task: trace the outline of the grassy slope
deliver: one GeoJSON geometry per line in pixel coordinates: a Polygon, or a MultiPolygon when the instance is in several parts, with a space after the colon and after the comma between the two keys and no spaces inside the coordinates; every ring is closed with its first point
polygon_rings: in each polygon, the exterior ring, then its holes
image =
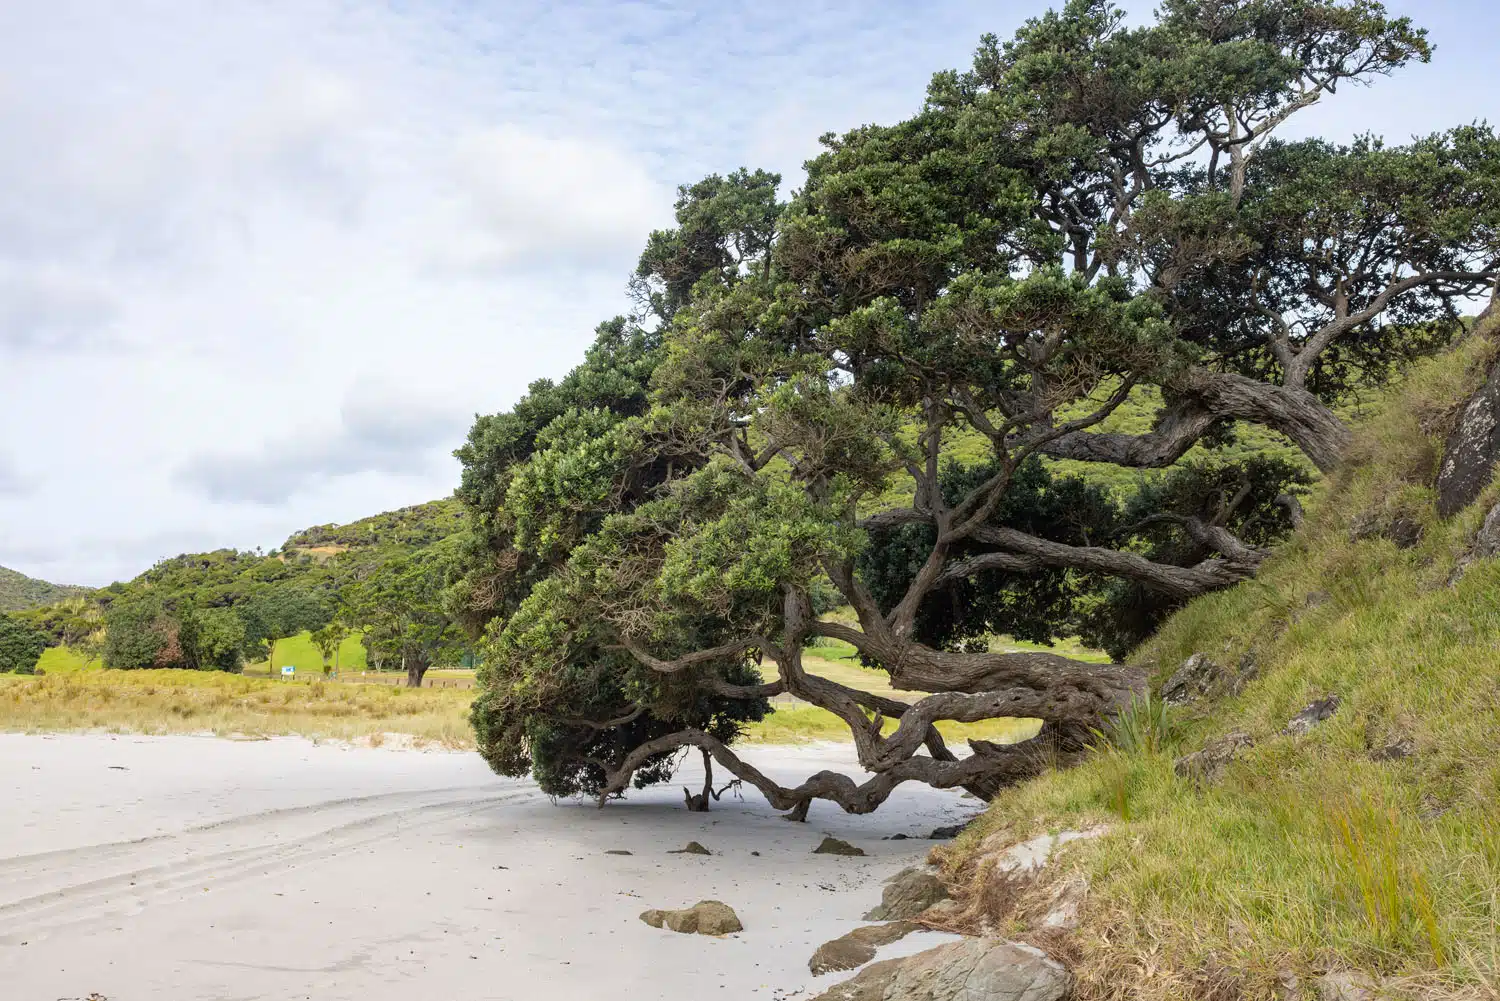
{"type": "Polygon", "coordinates": [[[1092,888],[1076,947],[1083,997],[1273,997],[1279,970],[1307,977],[1328,968],[1353,967],[1379,973],[1397,996],[1495,997],[1500,978],[1500,771],[1493,737],[1500,728],[1500,559],[1475,563],[1455,587],[1447,581],[1500,487],[1446,524],[1436,518],[1431,485],[1444,436],[1496,347],[1476,338],[1451,355],[1420,365],[1360,429],[1349,465],[1318,491],[1306,526],[1265,567],[1257,581],[1197,601],[1173,618],[1137,656],[1160,682],[1194,651],[1230,665],[1252,652],[1260,674],[1240,695],[1214,706],[1135,714],[1156,741],[1099,753],[1082,767],[1028,784],[1003,795],[945,859],[954,875],[974,879],[983,841],[1106,822],[1110,834],[1069,851],[1063,869],[1082,871],[1092,888]],[[1257,741],[1218,784],[1203,791],[1174,775],[1173,758],[1230,731],[1245,731],[1257,741]],[[1384,539],[1352,541],[1350,523],[1371,511],[1408,513],[1427,527],[1422,544],[1403,552],[1384,539]],[[1291,715],[1329,692],[1345,700],[1337,715],[1304,738],[1279,735],[1291,715]],[[1417,753],[1404,761],[1376,762],[1368,751],[1399,732],[1413,737],[1417,753]]]}
{"type": "Polygon", "coordinates": [[[22,610],[43,606],[88,593],[89,589],[80,587],[57,585],[28,577],[16,571],[0,566],[0,612],[22,610]]]}

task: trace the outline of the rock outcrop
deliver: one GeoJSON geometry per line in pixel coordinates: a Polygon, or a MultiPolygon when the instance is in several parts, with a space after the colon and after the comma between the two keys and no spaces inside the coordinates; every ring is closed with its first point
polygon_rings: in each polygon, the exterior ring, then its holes
{"type": "Polygon", "coordinates": [[[1163,685],[1161,691],[1161,699],[1168,704],[1185,704],[1207,695],[1223,673],[1223,669],[1202,653],[1193,653],[1163,685]]]}
{"type": "Polygon", "coordinates": [[[1289,721],[1283,732],[1285,735],[1300,736],[1307,734],[1315,727],[1333,716],[1342,704],[1341,698],[1335,694],[1330,694],[1324,698],[1311,703],[1289,721]]]}
{"type": "Polygon", "coordinates": [[[1484,386],[1478,390],[1465,406],[1457,426],[1448,439],[1440,467],[1437,485],[1437,510],[1446,519],[1474,502],[1491,482],[1494,465],[1500,458],[1500,362],[1491,369],[1484,386]]]}
{"type": "Polygon", "coordinates": [[[826,836],[821,843],[813,850],[813,854],[831,854],[845,856],[863,856],[867,854],[860,848],[840,839],[826,836]]]}
{"type": "Polygon", "coordinates": [[[873,959],[879,947],[899,940],[912,932],[920,930],[922,926],[911,921],[897,921],[889,923],[863,926],[826,943],[818,948],[809,962],[809,969],[816,976],[831,972],[856,969],[873,959]]]}
{"type": "Polygon", "coordinates": [[[731,907],[719,901],[708,900],[699,902],[691,907],[678,910],[652,909],[642,913],[639,919],[651,926],[685,934],[722,935],[743,931],[743,927],[737,915],[731,907]]]}
{"type": "Polygon", "coordinates": [[[818,997],[815,1001],[1060,1001],[1068,995],[1072,980],[1066,969],[1037,948],[1004,940],[970,938],[902,959],[873,964],[851,980],[836,986],[818,997]]]}
{"type": "Polygon", "coordinates": [[[1245,750],[1253,746],[1254,740],[1248,733],[1235,732],[1208,743],[1200,750],[1180,757],[1174,761],[1174,771],[1180,777],[1192,780],[1204,785],[1210,785],[1219,781],[1229,764],[1245,750]]]}
{"type": "Polygon", "coordinates": [[[948,889],[933,867],[915,866],[903,870],[886,881],[882,894],[882,903],[865,915],[866,920],[889,921],[914,918],[935,904],[949,898],[948,889]]]}

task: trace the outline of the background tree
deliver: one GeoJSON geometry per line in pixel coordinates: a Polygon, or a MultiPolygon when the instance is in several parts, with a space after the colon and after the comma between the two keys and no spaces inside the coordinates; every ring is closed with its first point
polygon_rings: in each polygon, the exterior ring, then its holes
{"type": "Polygon", "coordinates": [[[29,674],[34,673],[36,665],[47,646],[47,639],[43,634],[8,614],[0,612],[0,673],[12,673],[29,674]]]}
{"type": "Polygon", "coordinates": [[[270,673],[276,673],[275,652],[277,643],[305,631],[318,629],[330,620],[330,612],[326,603],[320,596],[296,586],[265,586],[252,596],[239,610],[239,615],[244,624],[244,647],[249,657],[265,656],[270,673]]]}
{"type": "Polygon", "coordinates": [[[441,543],[427,549],[391,556],[368,568],[341,590],[350,623],[364,631],[364,643],[381,660],[397,660],[407,675],[407,687],[420,687],[428,669],[447,658],[457,661],[468,641],[445,602],[445,590],[450,582],[453,546],[441,543]]]}
{"type": "Polygon", "coordinates": [[[338,618],[334,618],[325,625],[311,633],[311,639],[319,651],[323,662],[323,672],[326,677],[330,672],[330,663],[334,672],[337,673],[338,657],[342,643],[349,633],[347,626],[338,618]]]}
{"type": "Polygon", "coordinates": [[[654,234],[635,286],[655,319],[643,404],[566,409],[532,406],[478,424],[465,451],[465,498],[481,527],[481,567],[505,569],[460,596],[496,615],[475,721],[482,749],[498,770],[539,769],[533,748],[564,754],[546,770],[595,768],[605,778],[582,785],[607,798],[684,747],[697,747],[797,817],[818,797],[858,813],[875,808],[904,780],[963,787],[981,796],[1078,752],[1145,681],[1129,666],[986,649],[995,632],[1046,640],[1084,628],[1121,653],[1168,608],[1252,576],[1295,516],[1289,499],[1311,471],[1335,466],[1349,435],[1334,406],[1458,331],[1461,305],[1500,275],[1500,143],[1487,127],[1471,126],[1402,146],[1277,141],[1276,129],[1335,90],[1430,56],[1423,33],[1368,0],[1168,0],[1154,23],[1133,29],[1103,0],[1078,0],[1026,24],[1009,44],[985,37],[970,72],[937,74],[920,114],[829,139],[792,204],[770,214],[764,240],[687,237],[718,216],[692,207],[692,191],[722,198],[723,182],[685,188],[678,233],[654,234]],[[658,735],[668,690],[679,703],[697,693],[744,701],[786,691],[845,720],[869,782],[823,773],[787,789],[736,757],[723,737],[690,722],[658,735]],[[848,642],[899,689],[928,693],[911,704],[837,684],[804,669],[802,647],[822,636],[848,642]],[[975,741],[962,760],[945,747],[936,722],[1039,717],[1041,735],[1015,747],[975,741]],[[1237,448],[1240,437],[1274,432],[1293,445],[1292,457],[1237,448]],[[853,623],[817,616],[819,596],[831,590],[852,609],[853,623]],[[1132,494],[1104,489],[1124,472],[1145,470],[1132,494]],[[773,662],[777,680],[755,685],[751,659],[773,662]],[[660,262],[702,264],[692,282],[660,262]]]}

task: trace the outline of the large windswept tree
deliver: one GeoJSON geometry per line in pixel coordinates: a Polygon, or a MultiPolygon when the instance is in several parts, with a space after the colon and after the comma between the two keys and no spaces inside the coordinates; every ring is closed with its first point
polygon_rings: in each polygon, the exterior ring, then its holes
{"type": "Polygon", "coordinates": [[[1334,407],[1343,396],[1459,331],[1462,306],[1500,275],[1500,143],[1488,127],[1470,126],[1408,144],[1283,142],[1274,135],[1292,116],[1339,91],[1430,56],[1423,33],[1369,0],[1165,0],[1155,24],[1131,29],[1107,2],[1077,0],[1024,26],[1008,44],[986,37],[970,72],[937,74],[922,112],[905,122],[829,138],[792,203],[779,207],[749,174],[685,189],[677,230],[653,234],[634,286],[644,319],[607,325],[589,361],[561,387],[541,386],[513,413],[481,420],[463,451],[466,498],[479,526],[460,603],[490,630],[489,661],[475,715],[482,749],[497,768],[588,776],[553,786],[610,795],[668,768],[672,753],[695,746],[799,818],[818,797],[857,813],[874,809],[904,780],[966,788],[982,796],[1080,750],[1091,732],[1141,689],[1136,671],[1038,653],[989,653],[983,638],[1000,631],[1042,639],[1076,628],[1113,595],[1119,615],[1099,632],[1127,638],[1143,594],[1162,607],[1251,577],[1294,515],[1285,493],[1298,467],[1262,456],[1225,458],[1237,429],[1255,425],[1283,435],[1319,470],[1334,467],[1349,436],[1334,407]],[[846,720],[869,781],[823,772],[792,788],[775,783],[728,749],[739,706],[785,691],[846,720]],[[802,648],[818,636],[846,641],[899,688],[928,694],[910,704],[837,684],[804,669],[802,648]],[[975,741],[963,757],[944,746],[936,722],[1039,717],[1039,737],[1010,747],[975,741]],[[1127,501],[1101,489],[1087,469],[1168,469],[1127,501]],[[1120,427],[1125,405],[1156,407],[1148,427],[1120,427]],[[853,622],[819,615],[828,603],[851,606],[853,622]],[[757,684],[751,661],[774,663],[776,679],[757,684]]]}

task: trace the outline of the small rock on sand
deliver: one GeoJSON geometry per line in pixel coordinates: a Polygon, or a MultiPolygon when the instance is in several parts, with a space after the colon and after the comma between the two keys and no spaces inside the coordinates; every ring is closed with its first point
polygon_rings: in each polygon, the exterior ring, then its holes
{"type": "Polygon", "coordinates": [[[826,836],[821,843],[813,850],[813,854],[831,854],[845,856],[863,856],[867,854],[860,848],[840,839],[826,836]]]}
{"type": "Polygon", "coordinates": [[[686,844],[684,848],[679,850],[670,851],[669,854],[688,854],[708,856],[712,854],[712,852],[696,841],[691,841],[686,844]]]}
{"type": "Polygon", "coordinates": [[[633,854],[631,851],[614,849],[615,850],[606,850],[603,854],[621,856],[629,856],[633,854]]]}
{"type": "Polygon", "coordinates": [[[699,902],[691,907],[678,910],[649,909],[640,915],[640,919],[650,926],[687,934],[722,935],[743,931],[743,927],[734,910],[722,902],[709,900],[699,902]]]}

